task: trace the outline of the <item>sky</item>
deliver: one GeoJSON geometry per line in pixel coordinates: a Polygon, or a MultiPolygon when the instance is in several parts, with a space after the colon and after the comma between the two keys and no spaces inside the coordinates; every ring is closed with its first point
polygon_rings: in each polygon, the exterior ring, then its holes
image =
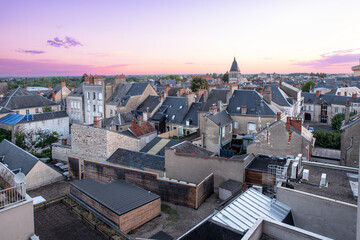
{"type": "Polygon", "coordinates": [[[224,73],[229,70],[235,56],[243,74],[308,72],[351,73],[351,67],[359,64],[360,53],[359,0],[325,0],[298,1],[238,0],[163,0],[105,0],[101,1],[83,0],[62,1],[18,0],[0,0],[0,76],[67,76],[80,75],[84,73],[110,75],[123,73],[127,75],[142,74],[189,74],[224,73]]]}

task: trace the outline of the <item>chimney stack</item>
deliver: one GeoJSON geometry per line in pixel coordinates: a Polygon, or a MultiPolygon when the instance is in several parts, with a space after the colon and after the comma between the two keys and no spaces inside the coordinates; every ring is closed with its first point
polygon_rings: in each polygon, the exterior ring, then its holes
{"type": "Polygon", "coordinates": [[[267,90],[266,88],[263,92],[263,99],[269,104],[271,104],[272,97],[272,93],[270,88],[269,86],[267,90]]]}
{"type": "Polygon", "coordinates": [[[66,87],[66,83],[67,82],[63,81],[61,83],[61,88],[62,88],[66,87]]]}
{"type": "Polygon", "coordinates": [[[345,124],[348,123],[348,122],[350,118],[350,102],[348,97],[347,100],[345,107],[345,124]]]}
{"type": "Polygon", "coordinates": [[[297,130],[301,135],[302,131],[302,119],[300,118],[295,118],[287,117],[286,128],[286,130],[290,130],[290,126],[291,126],[297,130]]]}
{"type": "Polygon", "coordinates": [[[214,115],[217,113],[217,108],[215,104],[214,104],[209,108],[209,112],[214,115]]]}
{"type": "Polygon", "coordinates": [[[355,94],[352,94],[352,99],[355,99],[357,97],[357,93],[353,93],[355,94]]]}
{"type": "Polygon", "coordinates": [[[185,98],[186,96],[186,101],[187,109],[188,111],[190,107],[193,102],[195,102],[195,94],[193,93],[186,93],[185,98]]]}
{"type": "Polygon", "coordinates": [[[278,121],[281,117],[281,112],[277,112],[277,119],[278,121]]]}
{"type": "Polygon", "coordinates": [[[95,115],[93,125],[97,127],[99,127],[100,126],[99,122],[100,122],[95,115]]]}
{"type": "Polygon", "coordinates": [[[338,92],[337,95],[340,96],[341,96],[341,92],[338,92]]]}
{"type": "Polygon", "coordinates": [[[316,98],[319,98],[321,94],[321,91],[317,90],[316,93],[316,98]]]}
{"type": "Polygon", "coordinates": [[[206,102],[208,98],[209,93],[205,88],[204,94],[203,92],[204,98],[204,102],[206,102]]]}
{"type": "Polygon", "coordinates": [[[40,88],[38,91],[38,95],[41,95],[40,88]]]}
{"type": "Polygon", "coordinates": [[[65,145],[63,146],[67,145],[67,138],[63,138],[62,141],[62,145],[65,145]]]}
{"type": "Polygon", "coordinates": [[[247,106],[243,105],[242,107],[241,105],[241,114],[246,114],[247,112],[247,106]]]}
{"type": "Polygon", "coordinates": [[[220,113],[222,110],[222,101],[218,100],[217,103],[217,108],[220,113]]]}
{"type": "Polygon", "coordinates": [[[133,119],[131,123],[132,126],[135,127],[136,127],[137,124],[135,118],[133,116],[133,119]]]}
{"type": "Polygon", "coordinates": [[[52,91],[52,99],[55,100],[55,93],[56,92],[52,91]]]}

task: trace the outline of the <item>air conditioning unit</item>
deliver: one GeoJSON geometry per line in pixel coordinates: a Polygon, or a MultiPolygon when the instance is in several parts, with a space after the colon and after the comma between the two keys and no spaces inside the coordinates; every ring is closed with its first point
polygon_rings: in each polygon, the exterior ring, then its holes
{"type": "Polygon", "coordinates": [[[253,188],[257,191],[261,193],[262,193],[263,187],[258,185],[253,185],[252,188],[253,188]]]}
{"type": "Polygon", "coordinates": [[[302,180],[306,180],[307,182],[309,179],[309,169],[304,169],[302,175],[302,180]]]}
{"type": "Polygon", "coordinates": [[[299,162],[295,161],[292,163],[291,174],[291,179],[296,179],[298,174],[298,163],[299,162]]]}
{"type": "Polygon", "coordinates": [[[326,173],[322,173],[321,175],[320,186],[326,186],[326,173]]]}

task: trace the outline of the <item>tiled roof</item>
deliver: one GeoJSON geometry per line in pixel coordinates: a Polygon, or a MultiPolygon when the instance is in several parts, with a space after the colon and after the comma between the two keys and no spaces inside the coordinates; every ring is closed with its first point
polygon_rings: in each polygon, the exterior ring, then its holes
{"type": "Polygon", "coordinates": [[[138,169],[142,169],[146,168],[155,169],[163,171],[165,167],[165,160],[164,156],[155,155],[142,152],[135,151],[119,148],[106,160],[109,162],[119,164],[124,166],[133,167],[138,169]]]}
{"type": "MultiPolygon", "coordinates": [[[[58,111],[54,112],[49,112],[37,114],[33,114],[31,120],[28,120],[32,122],[39,121],[44,121],[52,119],[63,118],[68,117],[66,111],[58,111]]],[[[25,119],[18,123],[22,123],[29,122],[25,119]]]]}
{"type": "Polygon", "coordinates": [[[17,88],[16,90],[12,90],[8,92],[4,98],[0,100],[0,107],[4,107],[12,110],[29,108],[42,107],[47,105],[51,106],[52,105],[56,105],[58,104],[42,96],[37,94],[33,94],[21,88],[17,88]]]}
{"type": "Polygon", "coordinates": [[[176,153],[184,153],[200,155],[210,156],[214,155],[214,153],[204,148],[198,146],[187,141],[183,141],[171,147],[171,148],[176,150],[176,153]]]}
{"type": "Polygon", "coordinates": [[[109,127],[113,125],[117,125],[120,126],[125,125],[131,123],[132,119],[134,118],[134,114],[131,112],[126,112],[124,113],[119,113],[112,117],[106,118],[102,120],[102,126],[106,126],[109,127]]]}
{"type": "Polygon", "coordinates": [[[278,86],[279,85],[270,84],[269,85],[265,85],[265,89],[266,88],[270,87],[272,96],[272,101],[273,101],[277,104],[281,106],[283,106],[287,107],[291,106],[287,99],[289,96],[286,95],[278,86]]]}
{"type": "Polygon", "coordinates": [[[276,116],[276,114],[270,106],[265,102],[260,94],[253,90],[235,90],[232,97],[230,99],[229,104],[227,108],[227,112],[230,114],[234,114],[239,115],[241,114],[241,106],[246,106],[247,110],[246,115],[259,116],[276,116]]]}
{"type": "Polygon", "coordinates": [[[78,189],[83,192],[88,196],[113,211],[118,215],[122,215],[140,207],[155,200],[161,197],[157,195],[127,182],[123,180],[117,180],[113,182],[107,184],[103,184],[91,178],[87,178],[82,180],[78,180],[71,183],[72,186],[78,189]]]}
{"type": "Polygon", "coordinates": [[[150,123],[146,122],[142,123],[141,122],[141,126],[136,124],[136,123],[131,125],[129,128],[130,131],[137,137],[138,137],[154,132],[156,132],[156,130],[150,123]]]}
{"type": "Polygon", "coordinates": [[[343,130],[359,122],[360,122],[360,113],[350,118],[348,123],[344,124],[344,120],[343,123],[341,124],[343,124],[340,129],[341,130],[343,130]]]}

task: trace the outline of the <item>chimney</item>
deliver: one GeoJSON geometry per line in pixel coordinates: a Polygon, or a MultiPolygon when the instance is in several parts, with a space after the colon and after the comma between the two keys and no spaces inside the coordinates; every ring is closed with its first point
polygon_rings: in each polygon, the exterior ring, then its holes
{"type": "Polygon", "coordinates": [[[317,90],[316,93],[316,98],[319,98],[321,94],[321,91],[317,90]]]}
{"type": "Polygon", "coordinates": [[[267,88],[269,89],[265,89],[263,93],[263,99],[269,104],[271,104],[272,97],[272,93],[270,87],[267,88]]]}
{"type": "Polygon", "coordinates": [[[143,120],[144,122],[148,121],[149,115],[149,107],[147,107],[146,110],[146,112],[143,112],[143,120]]]}
{"type": "Polygon", "coordinates": [[[55,93],[56,92],[52,91],[52,99],[55,100],[55,93]]]}
{"type": "Polygon", "coordinates": [[[222,110],[222,101],[218,100],[217,103],[217,108],[220,113],[222,110]]]}
{"type": "Polygon", "coordinates": [[[47,87],[50,89],[52,89],[52,87],[50,86],[47,87]]]}
{"type": "Polygon", "coordinates": [[[281,112],[277,112],[277,119],[278,121],[281,117],[281,112]]]}
{"type": "Polygon", "coordinates": [[[40,88],[38,91],[38,95],[41,95],[40,88]]]}
{"type": "Polygon", "coordinates": [[[136,127],[137,124],[135,119],[134,117],[131,123],[132,126],[135,127],[136,127]]]}
{"type": "Polygon", "coordinates": [[[241,105],[241,114],[246,114],[247,112],[247,106],[243,105],[242,107],[241,105]]]}
{"type": "Polygon", "coordinates": [[[287,116],[286,129],[287,130],[289,131],[290,129],[290,119],[292,118],[288,117],[287,116]]]}
{"type": "Polygon", "coordinates": [[[345,107],[345,124],[348,123],[348,122],[350,118],[350,102],[348,97],[347,100],[345,107]]]}
{"type": "Polygon", "coordinates": [[[301,118],[295,118],[287,117],[286,128],[286,130],[290,130],[290,126],[291,126],[297,130],[301,135],[302,131],[302,122],[301,118]]]}
{"type": "Polygon", "coordinates": [[[65,81],[62,81],[61,84],[61,88],[67,87],[66,86],[66,85],[65,81]]]}
{"type": "Polygon", "coordinates": [[[100,122],[97,118],[96,116],[94,117],[93,126],[99,127],[100,126],[99,122],[100,122]]]}
{"type": "Polygon", "coordinates": [[[340,96],[341,96],[341,92],[338,92],[337,95],[340,96]]]}
{"type": "Polygon", "coordinates": [[[214,115],[217,113],[217,108],[215,104],[214,104],[209,108],[209,112],[214,115]]]}
{"type": "Polygon", "coordinates": [[[347,92],[345,90],[344,92],[344,96],[347,96],[347,92]]]}
{"type": "Polygon", "coordinates": [[[357,93],[353,93],[355,94],[352,94],[352,99],[355,99],[357,97],[357,93]]]}
{"type": "Polygon", "coordinates": [[[238,85],[237,84],[234,84],[230,85],[230,97],[231,97],[236,89],[238,89],[238,85]]]}
{"type": "Polygon", "coordinates": [[[62,141],[62,145],[65,145],[63,146],[67,145],[67,138],[63,138],[62,141]]]}
{"type": "Polygon", "coordinates": [[[188,111],[190,107],[193,102],[195,102],[195,97],[194,93],[186,93],[185,98],[186,96],[186,101],[187,109],[188,111]]]}
{"type": "Polygon", "coordinates": [[[283,87],[282,86],[282,80],[280,80],[279,83],[279,88],[283,87]]]}
{"type": "Polygon", "coordinates": [[[208,92],[206,89],[203,94],[204,96],[204,102],[206,102],[208,98],[209,93],[208,92]]]}

